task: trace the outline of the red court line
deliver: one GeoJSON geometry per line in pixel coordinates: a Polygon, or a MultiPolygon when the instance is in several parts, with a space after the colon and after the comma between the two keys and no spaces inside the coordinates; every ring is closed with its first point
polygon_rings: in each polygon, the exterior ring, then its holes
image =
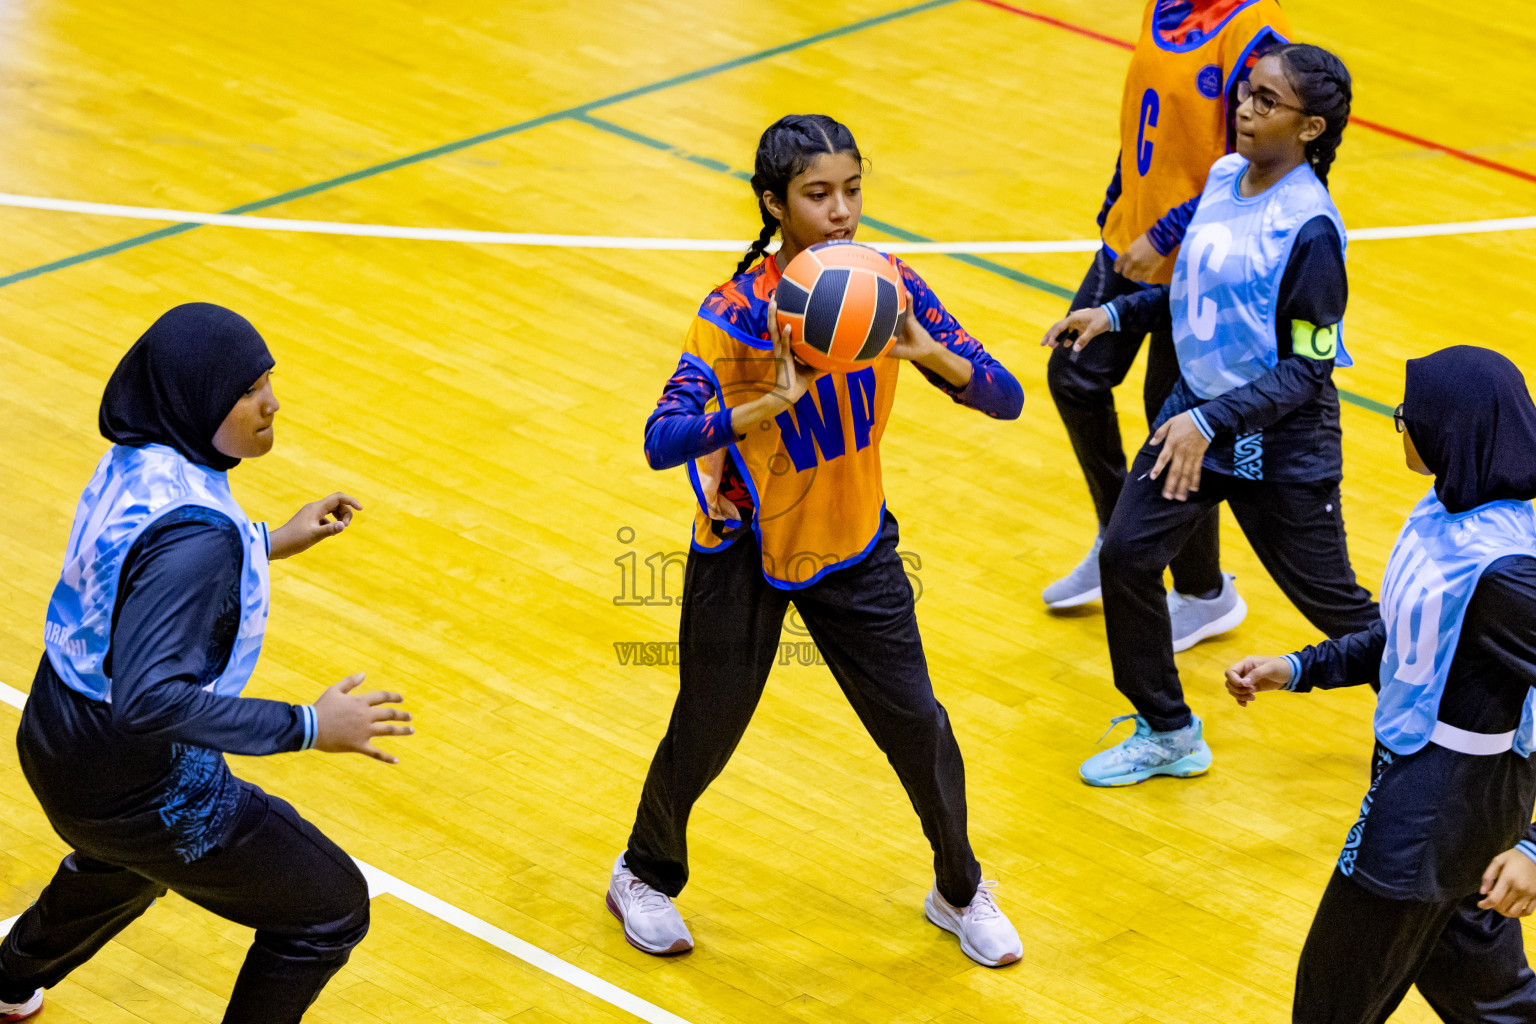
{"type": "MultiPolygon", "coordinates": [[[[1349,121],[1366,129],[1424,148],[1436,151],[1471,164],[1506,174],[1536,184],[1536,174],[1393,128],[1352,115],[1349,121]]],[[[1022,8],[1000,0],[978,0],[980,3],[1045,24],[1128,50],[1134,50],[1133,43],[1049,16],[1022,8]]]]}
{"type": "Polygon", "coordinates": [[[1000,0],[979,0],[981,3],[1046,24],[1129,50],[1134,50],[1135,44],[1045,15],[1008,4],[1000,0]]]}

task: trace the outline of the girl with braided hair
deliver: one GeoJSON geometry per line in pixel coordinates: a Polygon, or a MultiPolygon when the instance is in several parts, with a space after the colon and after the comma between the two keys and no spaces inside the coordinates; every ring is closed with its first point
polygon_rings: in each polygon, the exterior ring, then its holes
{"type": "Polygon", "coordinates": [[[1347,299],[1343,224],[1325,185],[1349,113],[1351,80],[1339,58],[1313,45],[1285,45],[1264,55],[1238,89],[1237,151],[1214,162],[1177,258],[1172,283],[1121,296],[1103,306],[1075,311],[1048,330],[1043,345],[1080,348],[1105,331],[1172,330],[1181,375],[1153,425],[1152,435],[1137,457],[1106,529],[1100,560],[1106,628],[1115,685],[1134,705],[1135,731],[1126,740],[1084,761],[1079,774],[1092,786],[1130,785],[1160,774],[1183,778],[1203,774],[1213,762],[1200,720],[1185,703],[1173,654],[1170,618],[1162,581],[1164,571],[1209,510],[1226,500],[1260,560],[1296,607],[1322,632],[1334,638],[1367,628],[1379,618],[1377,606],[1355,577],[1348,554],[1340,504],[1341,434],[1333,367],[1352,365],[1339,333],[1347,299]]]}
{"type": "Polygon", "coordinates": [[[929,921],[955,934],[967,956],[992,968],[1021,958],[1020,937],[998,907],[970,847],[962,757],[945,710],[934,696],[915,616],[913,591],[898,553],[898,523],[885,507],[878,450],[903,360],[957,402],[1002,420],[1018,417],[1024,396],[1018,382],[963,329],[910,267],[895,260],[912,305],[889,355],[856,372],[815,374],[791,357],[789,332],[777,326],[774,293],[783,269],[798,252],[818,243],[855,236],[862,211],[862,158],[849,129],[827,116],[783,117],[762,134],[751,182],[765,226],[732,278],[708,294],[689,330],[680,362],[645,427],[645,449],[654,470],[686,464],[697,502],[683,593],[679,639],[680,690],[666,731],[650,767],[627,848],[615,861],[606,901],[633,946],[659,956],[691,950],[693,939],[672,901],[688,881],[686,826],[693,805],[724,768],[756,708],[776,655],[785,614],[793,603],[839,685],[902,781],[934,852],[935,883],[924,904],[929,921]],[[776,254],[763,256],[775,233],[783,239],[776,254]]]}

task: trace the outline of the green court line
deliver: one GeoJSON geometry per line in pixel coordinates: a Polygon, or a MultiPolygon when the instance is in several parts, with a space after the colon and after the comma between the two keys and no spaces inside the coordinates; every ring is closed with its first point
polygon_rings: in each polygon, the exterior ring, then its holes
{"type": "MultiPolygon", "coordinates": [[[[622,102],[709,77],[957,2],[959,0],[928,0],[671,77],[579,105],[511,124],[287,191],[219,212],[234,215],[251,213],[476,146],[622,102]]],[[[177,224],[0,277],[0,287],[6,286],[190,231],[204,225],[177,224]]]]}
{"type": "MultiPolygon", "coordinates": [[[[673,154],[699,166],[749,181],[750,175],[712,158],[687,152],[662,141],[590,115],[592,111],[752,64],[957,2],[959,0],[927,0],[918,3],[588,102],[481,133],[220,211],[230,215],[252,213],[469,148],[564,120],[575,120],[648,147],[673,154]]],[[[204,225],[183,222],[0,277],[0,288],[190,231],[204,225]]],[[[1072,299],[1075,291],[972,254],[947,254],[949,258],[1059,298],[1072,299]]],[[[903,241],[926,242],[933,239],[866,215],[861,219],[871,227],[903,241]]],[[[1394,409],[1386,404],[1340,388],[1340,399],[1389,417],[1394,409]]]]}
{"type": "MultiPolygon", "coordinates": [[[[692,163],[725,173],[739,180],[749,181],[751,176],[747,172],[733,169],[717,160],[694,154],[666,142],[586,113],[572,114],[570,119],[658,151],[665,152],[692,163]]],[[[1071,300],[1076,293],[1072,290],[992,261],[969,254],[944,254],[949,258],[1057,297],[1071,300]]],[[[860,222],[903,241],[927,242],[933,239],[868,215],[863,215],[860,222]]],[[[1392,416],[1395,411],[1392,407],[1363,395],[1338,387],[1341,400],[1385,416],[1392,416]]]]}
{"type": "MultiPolygon", "coordinates": [[[[732,168],[716,159],[696,154],[604,119],[583,113],[571,115],[571,119],[652,149],[668,153],[686,161],[723,173],[744,181],[750,181],[750,173],[732,168]]],[[[992,261],[968,254],[945,254],[950,258],[1061,298],[1071,299],[1076,292],[1055,284],[992,261]]],[[[933,239],[866,214],[860,219],[863,224],[903,241],[918,242],[929,242],[933,239]]]]}

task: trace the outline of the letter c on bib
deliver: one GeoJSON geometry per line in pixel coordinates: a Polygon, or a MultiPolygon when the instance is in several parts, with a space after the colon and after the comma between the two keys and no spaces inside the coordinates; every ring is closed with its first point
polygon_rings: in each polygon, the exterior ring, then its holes
{"type": "Polygon", "coordinates": [[[1219,303],[1202,295],[1201,268],[1208,262],[1210,270],[1214,273],[1219,271],[1230,251],[1232,236],[1229,228],[1223,223],[1210,223],[1202,227],[1189,245],[1188,270],[1187,317],[1191,331],[1201,341],[1210,341],[1215,332],[1219,303]]]}
{"type": "Polygon", "coordinates": [[[1140,176],[1145,177],[1150,169],[1154,144],[1146,138],[1147,129],[1157,127],[1160,103],[1157,92],[1153,89],[1147,89],[1143,96],[1138,127],[1136,158],[1137,169],[1140,176]]]}

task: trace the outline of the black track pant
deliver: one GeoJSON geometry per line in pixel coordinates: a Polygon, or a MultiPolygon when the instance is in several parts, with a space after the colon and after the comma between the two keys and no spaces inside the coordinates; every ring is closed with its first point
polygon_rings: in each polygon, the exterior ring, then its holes
{"type": "Polygon", "coordinates": [[[0,1001],[23,1001],[37,988],[51,988],[86,961],[169,889],[225,919],[256,929],[254,942],[238,975],[224,1020],[225,1024],[295,1024],[364,936],[370,923],[367,884],[353,861],[286,802],[247,784],[248,798],[227,844],[189,865],[178,861],[127,868],[100,861],[78,850],[65,857],[56,874],[0,946],[0,1001]]]}
{"type": "Polygon", "coordinates": [[[1519,921],[1477,908],[1478,896],[1450,902],[1425,902],[1393,899],[1374,894],[1335,870],[1320,904],[1300,958],[1293,1012],[1293,1024],[1384,1024],[1413,984],[1446,1024],[1528,1024],[1536,1020],[1536,976],[1528,965],[1519,921]]]}
{"type": "MultiPolygon", "coordinates": [[[[1099,336],[1077,354],[1069,346],[1053,349],[1047,367],[1048,385],[1088,485],[1101,532],[1106,529],[1128,473],[1113,392],[1122,383],[1143,342],[1142,336],[1123,332],[1109,332],[1099,336]]],[[[1188,536],[1182,550],[1174,554],[1171,565],[1175,589],[1186,594],[1201,594],[1220,587],[1219,514],[1213,510],[1188,536]]],[[[1151,333],[1143,395],[1147,423],[1152,423],[1181,375],[1170,331],[1151,333]]],[[[1105,249],[1100,248],[1071,305],[1072,310],[1099,306],[1121,295],[1137,291],[1141,286],[1116,273],[1105,249]]]]}
{"type": "Polygon", "coordinates": [[[968,906],[980,881],[980,869],[969,844],[963,761],[946,712],[934,696],[915,616],[913,592],[896,549],[899,530],[888,513],[874,549],[858,564],[831,572],[808,587],[790,592],[773,587],[762,577],[758,541],[749,533],[718,554],[689,553],[680,626],[680,688],[667,731],[650,766],[627,849],[626,864],[641,880],[672,897],[679,894],[688,880],[686,826],[695,802],[726,765],[752,717],[777,654],[782,624],[791,599],[849,702],[904,784],[933,850],[938,891],[951,905],[968,906]]]}
{"type": "Polygon", "coordinates": [[[1368,591],[1358,584],[1348,556],[1338,481],[1299,483],[1243,480],[1206,470],[1201,473],[1200,488],[1185,503],[1162,498],[1162,480],[1144,479],[1156,460],[1145,448],[1137,457],[1108,528],[1100,556],[1106,630],[1115,684],[1155,731],[1175,730],[1191,723],[1191,712],[1184,699],[1172,649],[1172,632],[1162,574],[1185,540],[1222,501],[1228,502],[1248,541],[1278,586],[1313,625],[1332,639],[1369,627],[1380,615],[1368,591]]]}

